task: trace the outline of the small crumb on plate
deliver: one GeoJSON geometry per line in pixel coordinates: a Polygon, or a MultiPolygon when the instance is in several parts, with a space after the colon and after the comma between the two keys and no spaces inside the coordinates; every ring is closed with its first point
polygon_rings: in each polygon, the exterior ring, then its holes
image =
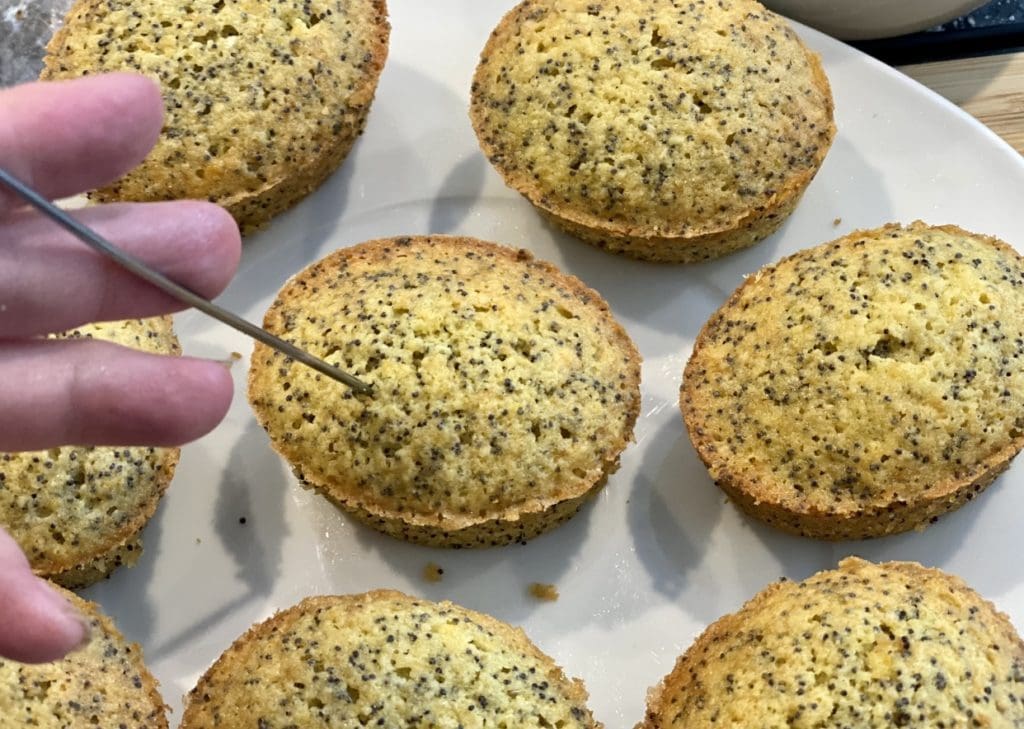
{"type": "Polygon", "coordinates": [[[560,597],[556,587],[552,584],[536,583],[532,583],[529,587],[529,594],[536,599],[546,601],[555,601],[560,597]]]}
{"type": "Polygon", "coordinates": [[[424,567],[423,574],[424,579],[428,582],[435,583],[440,582],[443,578],[444,570],[438,565],[432,562],[430,562],[424,567]]]}

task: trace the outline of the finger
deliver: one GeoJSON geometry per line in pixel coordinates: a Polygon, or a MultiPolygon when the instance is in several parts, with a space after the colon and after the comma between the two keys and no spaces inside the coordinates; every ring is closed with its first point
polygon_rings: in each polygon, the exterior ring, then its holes
{"type": "MultiPolygon", "coordinates": [[[[109,183],[139,163],[155,143],[161,129],[163,109],[159,88],[147,78],[133,74],[118,73],[71,80],[28,84],[0,91],[0,165],[50,198],[63,197],[109,183]]],[[[0,212],[20,204],[8,191],[0,188],[0,212]]]]}
{"type": "MultiPolygon", "coordinates": [[[[86,322],[139,318],[180,310],[184,306],[83,244],[50,221],[31,211],[18,211],[0,230],[0,337],[20,337],[69,329],[86,322]]],[[[75,211],[75,216],[122,249],[133,254],[177,282],[210,299],[222,291],[237,268],[241,247],[237,225],[226,211],[210,203],[191,201],[180,202],[113,204],[75,211]]]]}
{"type": "Polygon", "coordinates": [[[32,340],[0,343],[0,402],[4,402],[4,417],[0,419],[0,451],[35,450],[62,445],[136,445],[171,446],[194,440],[212,429],[225,415],[234,389],[225,365],[207,360],[156,355],[125,348],[105,341],[80,339],[76,340],[32,340]]]}
{"type": "Polygon", "coordinates": [[[60,595],[45,582],[33,574],[27,560],[16,543],[7,533],[0,529],[0,656],[24,663],[39,663],[58,659],[88,640],[89,633],[85,619],[60,595]]]}

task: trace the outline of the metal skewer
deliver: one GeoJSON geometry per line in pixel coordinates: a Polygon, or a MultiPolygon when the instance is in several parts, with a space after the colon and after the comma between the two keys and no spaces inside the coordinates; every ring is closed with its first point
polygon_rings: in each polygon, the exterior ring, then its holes
{"type": "Polygon", "coordinates": [[[18,194],[21,198],[94,249],[107,256],[132,273],[159,288],[188,306],[193,307],[276,350],[361,393],[371,394],[372,387],[353,376],[257,326],[180,285],[133,256],[123,251],[58,207],[4,169],[0,167],[0,181],[18,194]]]}

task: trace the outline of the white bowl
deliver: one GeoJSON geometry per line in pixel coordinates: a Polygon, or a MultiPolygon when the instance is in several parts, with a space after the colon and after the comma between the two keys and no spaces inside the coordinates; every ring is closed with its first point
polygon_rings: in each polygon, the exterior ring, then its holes
{"type": "Polygon", "coordinates": [[[956,18],[984,4],[983,0],[764,0],[765,5],[783,15],[811,26],[837,38],[848,40],[859,40],[888,37],[923,30],[956,18]]]}

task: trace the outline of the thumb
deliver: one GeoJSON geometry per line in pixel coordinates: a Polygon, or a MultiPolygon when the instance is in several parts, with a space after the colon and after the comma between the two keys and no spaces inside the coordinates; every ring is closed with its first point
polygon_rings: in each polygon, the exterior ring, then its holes
{"type": "Polygon", "coordinates": [[[58,659],[89,640],[89,631],[86,620],[53,587],[33,574],[27,560],[14,540],[0,528],[0,656],[26,663],[39,663],[58,659]]]}

